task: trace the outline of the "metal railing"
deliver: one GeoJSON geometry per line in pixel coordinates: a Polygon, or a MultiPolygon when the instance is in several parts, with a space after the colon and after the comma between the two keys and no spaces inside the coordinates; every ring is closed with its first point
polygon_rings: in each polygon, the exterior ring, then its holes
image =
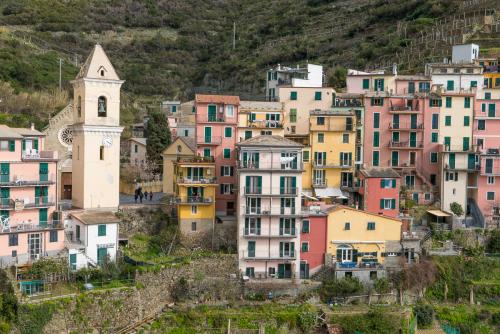
{"type": "Polygon", "coordinates": [[[295,161],[283,164],[279,161],[271,161],[262,159],[259,161],[244,161],[242,160],[238,161],[238,168],[243,169],[253,169],[270,170],[293,171],[301,171],[303,168],[303,163],[295,161]]]}
{"type": "Polygon", "coordinates": [[[273,238],[271,237],[282,238],[293,238],[297,236],[297,231],[295,228],[291,229],[280,229],[276,234],[276,231],[271,231],[270,233],[261,228],[244,228],[244,236],[251,237],[268,237],[273,238]]]}
{"type": "Polygon", "coordinates": [[[188,163],[186,164],[193,163],[211,163],[215,162],[215,160],[213,156],[207,157],[200,156],[196,156],[194,157],[178,157],[177,160],[178,163],[188,163]]]}
{"type": "Polygon", "coordinates": [[[220,113],[219,113],[215,115],[203,115],[197,114],[196,116],[196,120],[197,122],[208,123],[234,123],[236,122],[235,117],[231,118],[227,118],[224,114],[220,113]]]}
{"type": "Polygon", "coordinates": [[[298,192],[298,188],[296,187],[287,187],[269,188],[265,188],[254,186],[245,186],[244,189],[244,194],[247,195],[279,196],[282,195],[291,195],[296,196],[298,192]]]}
{"type": "Polygon", "coordinates": [[[189,178],[183,177],[178,177],[177,179],[177,183],[182,184],[216,184],[217,181],[216,178],[202,177],[193,177],[189,178]]]}
{"type": "Polygon", "coordinates": [[[420,123],[404,122],[392,123],[393,122],[389,123],[389,129],[398,130],[423,130],[424,128],[424,124],[422,123],[420,123]]]}
{"type": "Polygon", "coordinates": [[[198,136],[197,139],[197,143],[202,145],[205,144],[217,145],[221,144],[222,140],[222,137],[220,136],[198,136]]]}
{"type": "Polygon", "coordinates": [[[46,185],[55,183],[56,178],[54,174],[38,174],[38,180],[32,179],[32,176],[26,177],[20,175],[4,174],[0,174],[0,184],[3,186],[20,187],[27,186],[42,185],[46,185]]]}
{"type": "Polygon", "coordinates": [[[244,214],[249,215],[264,215],[262,216],[269,215],[280,216],[285,215],[283,216],[290,215],[300,215],[301,211],[297,208],[293,207],[285,207],[275,206],[271,207],[267,206],[256,206],[258,207],[242,206],[244,214]]]}
{"type": "Polygon", "coordinates": [[[423,147],[423,141],[417,141],[419,140],[413,141],[392,141],[392,139],[389,143],[389,147],[392,148],[397,148],[422,149],[423,147]]]}
{"type": "Polygon", "coordinates": [[[181,197],[177,197],[175,200],[177,204],[211,204],[213,203],[213,199],[212,197],[194,196],[183,196],[181,197]]]}
{"type": "Polygon", "coordinates": [[[441,150],[444,152],[478,152],[478,148],[477,145],[466,145],[468,146],[460,145],[441,145],[441,150]]]}
{"type": "Polygon", "coordinates": [[[353,166],[353,162],[354,161],[346,159],[348,160],[343,160],[330,162],[326,161],[320,161],[314,160],[313,163],[313,167],[316,168],[349,168],[353,166]]]}
{"type": "Polygon", "coordinates": [[[283,122],[278,120],[251,120],[249,121],[249,125],[250,127],[259,128],[271,128],[269,129],[276,128],[283,128],[283,122]]]}
{"type": "Polygon", "coordinates": [[[254,251],[254,252],[246,250],[247,251],[243,251],[243,258],[251,260],[251,259],[256,260],[274,260],[272,259],[281,260],[295,260],[296,258],[296,251],[281,252],[277,252],[273,251],[274,252],[258,251],[254,251]]]}
{"type": "Polygon", "coordinates": [[[22,154],[22,159],[25,160],[54,160],[58,158],[57,152],[55,151],[43,151],[32,150],[28,151],[23,151],[22,154]]]}
{"type": "Polygon", "coordinates": [[[312,183],[313,183],[313,187],[319,188],[323,188],[327,186],[327,179],[314,179],[312,183]]]}
{"type": "Polygon", "coordinates": [[[37,225],[32,222],[23,222],[12,224],[7,228],[0,229],[0,233],[12,233],[21,232],[40,231],[56,229],[64,228],[64,224],[58,220],[50,220],[46,221],[39,221],[37,225]]]}

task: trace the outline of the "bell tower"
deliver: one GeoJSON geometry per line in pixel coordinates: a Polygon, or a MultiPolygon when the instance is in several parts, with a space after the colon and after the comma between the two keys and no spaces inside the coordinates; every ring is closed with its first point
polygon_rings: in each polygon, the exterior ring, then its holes
{"type": "Polygon", "coordinates": [[[120,136],[123,129],[120,125],[120,88],[124,81],[120,80],[115,70],[101,46],[97,43],[72,83],[74,91],[73,128],[72,177],[72,196],[73,206],[85,209],[106,208],[110,209],[117,208],[119,204],[120,143],[120,136]]]}

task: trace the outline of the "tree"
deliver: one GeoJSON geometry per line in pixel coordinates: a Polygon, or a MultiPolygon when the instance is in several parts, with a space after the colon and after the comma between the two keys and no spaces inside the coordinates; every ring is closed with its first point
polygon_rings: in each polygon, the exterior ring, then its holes
{"type": "Polygon", "coordinates": [[[456,217],[461,217],[464,213],[464,211],[462,207],[459,203],[455,202],[454,202],[450,204],[450,209],[454,215],[458,216],[456,217]]]}
{"type": "Polygon", "coordinates": [[[146,150],[148,162],[153,173],[160,173],[162,169],[162,152],[171,142],[171,135],[167,119],[164,114],[159,111],[154,111],[149,113],[149,119],[147,123],[146,130],[147,145],[146,150]]]}
{"type": "Polygon", "coordinates": [[[354,277],[348,277],[341,279],[333,278],[329,278],[323,282],[320,292],[321,296],[324,301],[328,301],[334,298],[344,297],[348,296],[353,295],[363,290],[363,285],[358,278],[354,277]]]}
{"type": "Polygon", "coordinates": [[[414,308],[414,312],[417,318],[418,327],[421,328],[428,328],[432,325],[434,318],[434,310],[432,306],[428,304],[417,304],[414,308]]]}

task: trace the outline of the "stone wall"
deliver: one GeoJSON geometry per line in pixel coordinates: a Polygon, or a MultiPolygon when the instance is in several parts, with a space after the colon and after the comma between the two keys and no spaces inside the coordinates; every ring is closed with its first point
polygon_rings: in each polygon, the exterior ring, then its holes
{"type": "Polygon", "coordinates": [[[146,318],[158,315],[166,306],[174,301],[172,292],[182,277],[187,281],[187,298],[194,302],[212,300],[225,300],[229,301],[238,299],[242,296],[241,283],[237,278],[231,278],[232,274],[238,274],[236,255],[221,255],[197,259],[188,264],[163,269],[156,271],[137,273],[136,278],[136,286],[131,288],[89,292],[71,299],[65,307],[61,307],[54,315],[51,321],[44,329],[44,333],[66,333],[70,330],[84,333],[88,329],[94,329],[100,332],[112,332],[118,329],[138,322],[146,318]]]}

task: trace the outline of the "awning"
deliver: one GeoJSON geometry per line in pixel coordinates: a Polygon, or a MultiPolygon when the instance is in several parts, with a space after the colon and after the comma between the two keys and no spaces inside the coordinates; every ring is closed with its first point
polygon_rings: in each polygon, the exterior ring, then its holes
{"type": "Polygon", "coordinates": [[[308,199],[315,201],[319,201],[318,200],[317,198],[312,196],[312,191],[308,190],[303,190],[301,194],[302,196],[307,198],[308,199]]]}
{"type": "Polygon", "coordinates": [[[429,210],[426,212],[437,217],[450,217],[451,215],[441,210],[435,209],[437,210],[429,210]]]}
{"type": "Polygon", "coordinates": [[[315,188],[315,191],[316,197],[322,198],[335,197],[339,197],[343,196],[342,191],[341,192],[340,188],[315,188]]]}

